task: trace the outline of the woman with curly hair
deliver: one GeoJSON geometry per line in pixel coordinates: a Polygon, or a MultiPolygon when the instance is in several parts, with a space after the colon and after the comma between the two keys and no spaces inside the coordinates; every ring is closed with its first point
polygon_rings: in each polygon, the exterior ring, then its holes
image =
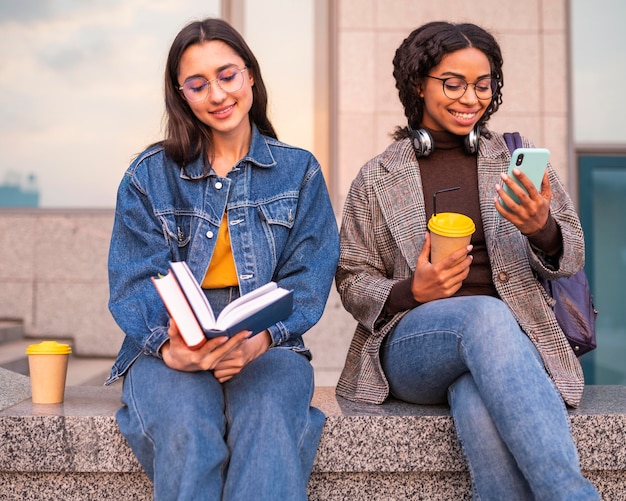
{"type": "Polygon", "coordinates": [[[548,165],[539,191],[520,170],[514,171],[526,190],[519,187],[507,173],[511,155],[502,135],[487,128],[487,121],[502,103],[503,63],[500,47],[492,35],[476,25],[433,22],[416,29],[399,45],[394,60],[394,76],[408,124],[395,130],[393,145],[364,165],[353,182],[345,204],[340,237],[341,252],[335,281],[343,303],[358,323],[337,389],[339,395],[355,401],[381,403],[391,396],[415,404],[449,403],[457,434],[470,470],[475,500],[598,500],[594,486],[581,474],[577,451],[571,435],[565,403],[575,407],[580,401],[584,385],[581,367],[556,320],[538,277],[553,279],[574,274],[584,265],[583,233],[574,206],[552,167],[548,165]],[[461,213],[471,218],[476,226],[470,244],[435,263],[430,261],[431,239],[427,224],[434,211],[434,193],[451,189],[437,198],[438,209],[461,213]],[[520,200],[519,205],[504,191],[506,185],[520,200]]]}

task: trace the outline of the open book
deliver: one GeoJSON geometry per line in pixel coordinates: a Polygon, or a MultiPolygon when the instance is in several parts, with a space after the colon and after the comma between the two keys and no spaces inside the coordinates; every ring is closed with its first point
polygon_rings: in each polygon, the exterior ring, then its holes
{"type": "Polygon", "coordinates": [[[293,292],[277,286],[276,282],[271,282],[238,298],[226,306],[216,318],[204,292],[184,261],[170,263],[170,270],[166,276],[151,278],[169,313],[176,323],[183,338],[190,348],[199,348],[208,339],[220,336],[232,336],[244,330],[251,331],[253,335],[286,318],[291,314],[293,307],[293,292]]]}

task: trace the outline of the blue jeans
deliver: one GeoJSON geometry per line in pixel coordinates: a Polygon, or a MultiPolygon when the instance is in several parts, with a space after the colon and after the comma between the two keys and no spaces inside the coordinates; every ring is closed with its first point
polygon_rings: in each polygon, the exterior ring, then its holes
{"type": "MultiPolygon", "coordinates": [[[[307,500],[306,489],[325,419],[323,413],[310,405],[314,389],[313,368],[305,356],[284,348],[272,348],[249,364],[227,383],[220,384],[210,371],[184,372],[168,368],[160,359],[143,354],[132,364],[124,379],[122,399],[123,406],[116,415],[119,427],[145,471],[154,483],[154,501],[165,500],[307,500]]],[[[212,305],[226,303],[237,295],[233,288],[210,292],[212,305]]]]}
{"type": "Polygon", "coordinates": [[[394,396],[407,402],[425,404],[449,403],[457,432],[471,474],[474,499],[486,501],[541,500],[600,500],[599,495],[591,483],[581,474],[577,451],[572,438],[565,406],[558,392],[546,372],[535,347],[518,325],[507,306],[500,300],[485,295],[444,299],[423,304],[408,313],[384,342],[381,351],[381,362],[394,396]]]}

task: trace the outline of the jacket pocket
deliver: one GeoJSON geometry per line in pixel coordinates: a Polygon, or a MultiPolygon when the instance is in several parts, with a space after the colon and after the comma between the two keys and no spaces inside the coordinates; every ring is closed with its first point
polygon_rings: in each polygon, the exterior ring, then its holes
{"type": "Polygon", "coordinates": [[[195,218],[191,213],[184,213],[173,212],[159,215],[165,240],[173,249],[176,248],[180,249],[187,246],[191,240],[191,236],[195,218]]]}
{"type": "Polygon", "coordinates": [[[298,198],[294,196],[286,196],[263,203],[258,206],[259,214],[263,224],[263,229],[267,239],[272,255],[275,264],[282,250],[285,245],[291,229],[293,228],[296,216],[298,198]]]}

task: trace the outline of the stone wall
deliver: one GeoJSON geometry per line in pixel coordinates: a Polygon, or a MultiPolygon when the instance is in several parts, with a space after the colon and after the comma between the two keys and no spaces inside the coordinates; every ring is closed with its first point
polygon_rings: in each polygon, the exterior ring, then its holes
{"type": "Polygon", "coordinates": [[[503,52],[505,84],[503,88],[503,104],[488,125],[496,131],[519,131],[539,146],[551,149],[551,162],[564,182],[568,182],[571,162],[570,143],[568,42],[568,3],[564,0],[530,0],[523,2],[503,2],[499,0],[440,0],[436,2],[421,2],[412,0],[340,0],[336,4],[337,31],[336,68],[338,76],[335,90],[338,94],[336,124],[338,150],[335,154],[337,165],[333,167],[333,187],[338,210],[340,210],[352,180],[365,162],[386,148],[390,141],[389,135],[397,125],[406,125],[392,75],[392,61],[396,49],[412,30],[429,21],[472,22],[490,30],[500,43],[503,52]]]}
{"type": "MultiPolygon", "coordinates": [[[[124,335],[114,321],[108,310],[107,256],[113,221],[113,210],[15,210],[0,210],[0,319],[15,319],[23,321],[25,337],[33,338],[72,339],[74,356],[111,357],[116,355],[124,335]]],[[[304,338],[313,353],[317,384],[334,385],[343,364],[348,344],[356,323],[342,307],[337,293],[333,287],[323,318],[304,338]]]]}

